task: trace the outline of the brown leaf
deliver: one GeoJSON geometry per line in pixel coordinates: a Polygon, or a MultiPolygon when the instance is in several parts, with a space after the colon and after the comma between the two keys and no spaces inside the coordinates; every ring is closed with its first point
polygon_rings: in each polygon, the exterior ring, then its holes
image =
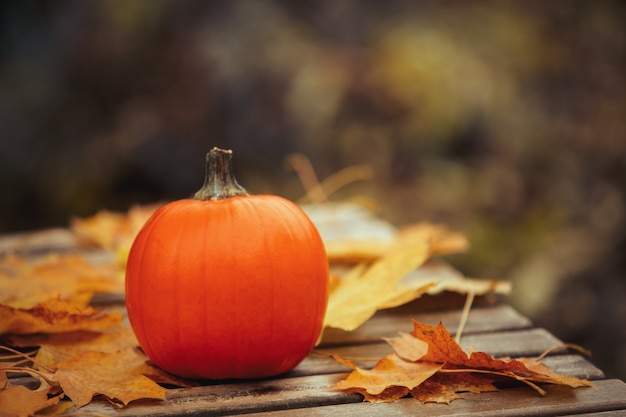
{"type": "Polygon", "coordinates": [[[0,371],[0,391],[5,390],[7,387],[8,389],[9,383],[8,378],[5,371],[0,371]]]}
{"type": "Polygon", "coordinates": [[[392,338],[385,338],[383,339],[391,345],[398,356],[407,361],[415,362],[423,358],[429,350],[429,345],[425,342],[416,338],[410,334],[405,333],[401,333],[400,336],[392,338]]]}
{"type": "Polygon", "coordinates": [[[334,388],[363,394],[365,399],[372,402],[389,401],[400,398],[408,393],[423,402],[447,403],[460,397],[456,394],[463,392],[482,392],[495,390],[494,382],[503,378],[513,378],[530,386],[544,396],[545,392],[536,383],[552,383],[575,387],[592,386],[589,381],[555,373],[537,361],[525,358],[509,360],[497,359],[483,352],[474,352],[468,356],[448,333],[441,323],[435,327],[414,321],[414,332],[394,338],[386,339],[396,351],[383,359],[371,370],[361,370],[345,360],[339,360],[354,369],[348,377],[334,385],[334,388]]]}
{"type": "Polygon", "coordinates": [[[61,396],[55,396],[49,399],[47,392],[42,390],[31,390],[23,386],[12,386],[7,389],[0,392],[0,415],[14,417],[27,417],[32,415],[59,402],[61,396]]]}
{"type": "Polygon", "coordinates": [[[467,238],[461,233],[451,231],[444,225],[428,223],[424,222],[405,226],[399,230],[388,222],[374,215],[372,211],[361,205],[343,202],[302,205],[302,207],[314,223],[319,231],[324,242],[328,258],[331,263],[348,263],[371,262],[401,248],[418,244],[424,244],[429,246],[432,254],[440,254],[467,251],[468,243],[467,238]]]}
{"type": "Polygon", "coordinates": [[[140,206],[134,206],[126,213],[120,213],[103,210],[93,216],[86,218],[76,218],[71,221],[71,229],[78,238],[83,241],[97,246],[106,249],[115,251],[126,248],[130,248],[134,239],[141,228],[158,207],[163,204],[155,204],[140,206]]]}
{"type": "Polygon", "coordinates": [[[141,352],[135,349],[138,344],[131,328],[127,326],[114,331],[104,332],[79,331],[46,335],[24,336],[11,336],[11,341],[18,346],[40,346],[34,361],[35,366],[53,380],[58,381],[67,395],[79,404],[89,401],[94,394],[103,394],[124,405],[133,399],[144,398],[160,398],[160,388],[142,378],[144,376],[155,382],[182,387],[196,386],[198,382],[176,377],[165,372],[147,362],[148,358],[141,352]],[[124,378],[131,382],[121,386],[118,378],[124,378]],[[112,360],[115,368],[109,369],[112,360]],[[78,385],[76,381],[86,381],[78,385]],[[92,382],[95,377],[97,383],[92,382]],[[111,388],[116,386],[118,390],[111,388]]]}
{"type": "Polygon", "coordinates": [[[57,299],[50,299],[31,308],[15,308],[0,304],[0,334],[10,333],[17,334],[26,334],[42,332],[49,333],[56,333],[87,329],[92,330],[105,330],[118,325],[122,322],[123,316],[116,312],[104,314],[90,307],[80,307],[68,302],[57,299]]]}
{"type": "Polygon", "coordinates": [[[492,375],[465,373],[458,373],[452,374],[439,372],[419,386],[410,391],[410,395],[424,403],[443,403],[448,404],[453,400],[462,398],[459,393],[467,392],[474,393],[499,391],[493,384],[496,378],[492,375]]]}
{"type": "Polygon", "coordinates": [[[12,336],[11,341],[18,346],[32,346],[39,345],[40,347],[35,358],[37,364],[52,368],[55,368],[57,364],[66,361],[87,351],[108,352],[114,352],[138,346],[138,343],[132,330],[128,325],[112,331],[104,332],[84,331],[84,330],[72,332],[21,337],[12,336]]]}
{"type": "Polygon", "coordinates": [[[66,301],[79,299],[85,303],[89,301],[94,293],[124,293],[124,281],[116,272],[116,267],[109,265],[95,265],[87,261],[81,255],[66,255],[52,254],[33,261],[29,261],[16,255],[8,255],[0,259],[0,287],[4,289],[0,295],[0,304],[17,308],[29,308],[52,298],[58,298],[66,301]]]}
{"type": "Polygon", "coordinates": [[[428,352],[420,359],[424,361],[440,363],[457,364],[464,364],[467,360],[467,355],[446,330],[442,323],[435,327],[420,323],[413,319],[414,329],[411,334],[416,338],[428,344],[428,352]]]}
{"type": "Polygon", "coordinates": [[[166,389],[142,374],[146,359],[145,355],[135,349],[125,349],[114,352],[99,352],[89,351],[83,353],[57,365],[58,371],[53,375],[52,379],[59,382],[65,394],[74,402],[77,407],[81,407],[89,403],[94,395],[102,394],[112,401],[125,406],[132,401],[143,398],[150,399],[165,400],[166,389]]]}
{"type": "Polygon", "coordinates": [[[338,382],[332,388],[344,390],[348,392],[357,392],[363,394],[369,401],[378,402],[386,402],[401,398],[434,374],[441,368],[442,364],[414,362],[405,361],[395,354],[391,354],[380,360],[371,370],[366,370],[356,367],[346,379],[338,382]]]}

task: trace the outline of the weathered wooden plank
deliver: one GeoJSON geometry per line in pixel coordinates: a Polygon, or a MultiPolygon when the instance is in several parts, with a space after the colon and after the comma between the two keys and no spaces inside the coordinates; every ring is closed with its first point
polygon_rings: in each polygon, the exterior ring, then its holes
{"type": "Polygon", "coordinates": [[[411,398],[407,398],[391,403],[353,403],[312,408],[311,409],[283,410],[263,414],[263,417],[286,417],[307,415],[313,417],[384,416],[388,417],[413,415],[469,417],[510,417],[517,416],[521,417],[544,416],[592,415],[605,416],[602,412],[607,412],[606,416],[626,415],[626,384],[618,380],[597,381],[593,387],[574,389],[562,386],[544,386],[547,392],[546,396],[542,397],[532,392],[527,388],[513,388],[491,393],[467,394],[464,399],[453,401],[449,405],[433,404],[423,404],[411,398]]]}
{"type": "MultiPolygon", "coordinates": [[[[516,331],[499,332],[494,334],[488,333],[482,333],[464,336],[461,340],[461,346],[468,351],[483,351],[495,357],[535,357],[547,350],[562,344],[562,342],[544,329],[535,328],[516,331]]],[[[379,342],[363,345],[335,346],[323,347],[317,350],[303,361],[297,368],[291,372],[295,375],[320,374],[325,373],[341,372],[341,367],[328,355],[335,354],[348,359],[365,368],[373,366],[377,360],[392,352],[391,348],[387,343],[379,342]]],[[[556,371],[565,374],[585,378],[599,379],[604,377],[602,371],[578,355],[554,355],[547,358],[543,361],[556,371]]],[[[564,349],[558,352],[564,353],[564,349]]]]}
{"type": "Polygon", "coordinates": [[[213,385],[184,389],[175,389],[168,392],[167,400],[162,402],[141,402],[125,409],[118,409],[104,401],[95,401],[82,408],[81,411],[97,413],[104,415],[125,416],[195,415],[211,416],[239,414],[287,409],[298,409],[362,401],[362,396],[355,394],[347,394],[327,389],[345,375],[322,375],[305,377],[270,379],[248,382],[213,385]]]}
{"type": "MultiPolygon", "coordinates": [[[[131,415],[141,416],[158,414],[169,415],[177,412],[194,414],[202,411],[203,415],[224,415],[297,408],[320,407],[328,405],[358,402],[362,400],[360,396],[349,395],[328,389],[328,387],[346,375],[349,370],[329,358],[321,358],[328,362],[326,370],[340,369],[340,373],[306,376],[298,376],[297,370],[281,378],[237,383],[225,383],[185,389],[173,389],[169,391],[168,400],[162,403],[142,403],[118,412],[107,403],[95,402],[82,409],[86,411],[124,416],[131,415]]],[[[566,355],[562,360],[549,364],[554,371],[574,376],[583,376],[571,372],[581,372],[580,366],[572,366],[570,362],[583,364],[583,374],[602,374],[592,365],[571,355],[566,355]]],[[[533,396],[536,392],[527,389],[525,395],[533,396]]],[[[323,370],[318,365],[317,370],[323,370]]]]}
{"type": "MultiPolygon", "coordinates": [[[[378,340],[382,337],[394,337],[400,332],[410,332],[413,328],[410,315],[401,316],[390,314],[378,314],[357,329],[351,332],[347,332],[337,329],[325,329],[322,346],[354,344],[365,343],[378,340]]],[[[505,305],[497,305],[495,306],[479,307],[471,310],[463,333],[467,335],[475,333],[488,332],[495,332],[505,330],[530,328],[532,324],[529,319],[521,315],[512,307],[505,305]]],[[[431,325],[436,325],[441,321],[451,334],[455,334],[461,317],[461,310],[447,310],[449,311],[417,312],[411,316],[419,322],[431,325]]]]}
{"type": "MultiPolygon", "coordinates": [[[[302,376],[346,372],[350,370],[333,359],[329,355],[334,354],[353,361],[356,365],[367,369],[373,367],[377,361],[393,351],[387,343],[378,343],[369,345],[360,345],[341,348],[333,348],[325,350],[317,350],[310,355],[299,365],[285,376],[302,376]]],[[[585,379],[604,379],[604,373],[590,362],[578,355],[559,354],[546,357],[541,361],[556,372],[585,379]]],[[[528,338],[535,338],[543,347],[553,342],[554,338],[542,331],[528,330],[510,336],[506,342],[498,346],[483,345],[478,339],[475,346],[483,346],[475,350],[484,351],[495,357],[537,357],[542,352],[536,352],[526,355],[514,355],[510,352],[517,350],[515,342],[526,344],[528,338]]]]}
{"type": "Polygon", "coordinates": [[[543,359],[542,362],[554,371],[566,375],[574,376],[582,379],[595,380],[603,379],[606,377],[603,371],[597,367],[592,363],[579,355],[552,355],[543,359]]]}

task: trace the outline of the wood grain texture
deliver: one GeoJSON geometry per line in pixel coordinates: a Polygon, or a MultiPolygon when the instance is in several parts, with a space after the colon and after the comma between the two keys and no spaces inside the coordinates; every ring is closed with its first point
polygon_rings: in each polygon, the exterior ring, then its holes
{"type": "MultiPolygon", "coordinates": [[[[417,312],[413,314],[401,315],[382,312],[378,314],[357,329],[351,332],[347,332],[337,329],[326,329],[322,341],[322,346],[357,344],[367,343],[378,340],[382,337],[394,337],[400,332],[409,332],[413,329],[411,318],[425,324],[436,325],[441,321],[448,330],[454,336],[461,317],[460,309],[429,312],[417,312]]],[[[507,330],[528,328],[532,326],[531,321],[509,306],[505,305],[495,305],[497,306],[478,307],[471,310],[464,332],[465,335],[483,332],[493,332],[507,330]]]]}
{"type": "MultiPolygon", "coordinates": [[[[453,336],[461,317],[462,295],[443,294],[436,296],[428,296],[398,308],[378,312],[373,318],[352,333],[329,328],[324,335],[323,343],[295,369],[279,377],[254,381],[204,381],[200,387],[169,389],[166,401],[139,400],[122,410],[99,398],[77,411],[106,416],[212,416],[247,414],[261,417],[320,416],[393,416],[418,415],[441,416],[580,416],[613,417],[626,415],[626,384],[618,380],[604,380],[604,373],[585,358],[564,348],[558,349],[542,361],[555,372],[594,381],[594,387],[577,389],[553,385],[542,386],[548,393],[543,398],[528,387],[513,386],[491,393],[465,394],[464,399],[453,401],[450,405],[424,404],[410,397],[392,403],[376,404],[364,403],[362,396],[335,391],[328,388],[351,371],[328,355],[335,354],[353,361],[359,366],[369,368],[393,349],[381,339],[412,330],[411,318],[435,326],[441,321],[453,336]]],[[[487,352],[495,357],[536,357],[546,350],[562,345],[561,341],[544,329],[533,327],[532,322],[511,307],[483,297],[473,306],[460,343],[463,349],[487,352]]],[[[28,256],[37,256],[52,252],[79,252],[95,263],[104,261],[111,255],[96,249],[82,248],[67,229],[53,229],[44,231],[0,237],[0,254],[13,252],[28,256]]],[[[123,296],[96,296],[95,303],[106,310],[124,311],[123,296]]],[[[38,382],[33,378],[15,375],[10,383],[35,387],[38,382]]]]}
{"type": "Polygon", "coordinates": [[[397,417],[411,415],[419,415],[437,417],[450,416],[513,417],[587,415],[594,413],[609,412],[608,416],[625,415],[626,405],[626,383],[618,380],[599,380],[594,387],[574,390],[561,386],[546,386],[547,395],[543,397],[530,393],[527,388],[514,388],[491,393],[469,394],[460,400],[453,401],[449,405],[433,404],[423,404],[411,398],[407,398],[391,403],[354,403],[320,407],[304,410],[287,410],[264,414],[263,417],[320,416],[318,417],[376,416],[397,417]]]}

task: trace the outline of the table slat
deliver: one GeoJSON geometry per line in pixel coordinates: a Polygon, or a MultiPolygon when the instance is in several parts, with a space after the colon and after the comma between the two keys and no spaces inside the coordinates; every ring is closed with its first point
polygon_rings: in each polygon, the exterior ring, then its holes
{"type": "MultiPolygon", "coordinates": [[[[436,325],[441,321],[449,332],[454,335],[459,324],[462,312],[458,309],[432,312],[416,312],[411,315],[400,315],[381,312],[352,332],[348,332],[337,329],[325,329],[322,346],[360,344],[379,340],[383,337],[394,337],[400,332],[410,332],[413,328],[411,317],[423,324],[436,325]]],[[[463,334],[467,335],[475,333],[501,331],[506,330],[530,328],[532,324],[530,320],[520,314],[509,305],[499,305],[473,308],[470,313],[463,334]]]]}
{"type": "Polygon", "coordinates": [[[304,410],[284,410],[263,414],[263,417],[292,417],[305,415],[315,417],[376,416],[397,417],[411,415],[422,415],[432,417],[452,416],[457,417],[516,417],[586,415],[595,415],[606,417],[600,412],[610,412],[607,416],[623,415],[626,408],[626,384],[618,380],[597,381],[593,387],[572,390],[571,388],[562,386],[544,386],[548,394],[543,397],[529,392],[527,388],[514,388],[491,393],[468,394],[462,399],[454,401],[448,405],[436,404],[422,404],[413,398],[406,398],[390,403],[355,403],[320,407],[304,410]]]}

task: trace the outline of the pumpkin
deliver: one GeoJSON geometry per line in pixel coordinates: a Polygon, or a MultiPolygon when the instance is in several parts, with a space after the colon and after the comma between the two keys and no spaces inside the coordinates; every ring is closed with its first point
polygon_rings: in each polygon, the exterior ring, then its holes
{"type": "Polygon", "coordinates": [[[158,209],[138,233],[130,250],[126,270],[126,303],[129,320],[141,347],[152,361],[166,371],[183,377],[208,379],[261,378],[280,374],[291,370],[311,352],[321,332],[328,295],[328,263],[321,238],[313,223],[296,204],[281,197],[268,195],[249,195],[232,176],[232,152],[215,148],[208,153],[205,183],[193,198],[171,202],[158,209]]]}

